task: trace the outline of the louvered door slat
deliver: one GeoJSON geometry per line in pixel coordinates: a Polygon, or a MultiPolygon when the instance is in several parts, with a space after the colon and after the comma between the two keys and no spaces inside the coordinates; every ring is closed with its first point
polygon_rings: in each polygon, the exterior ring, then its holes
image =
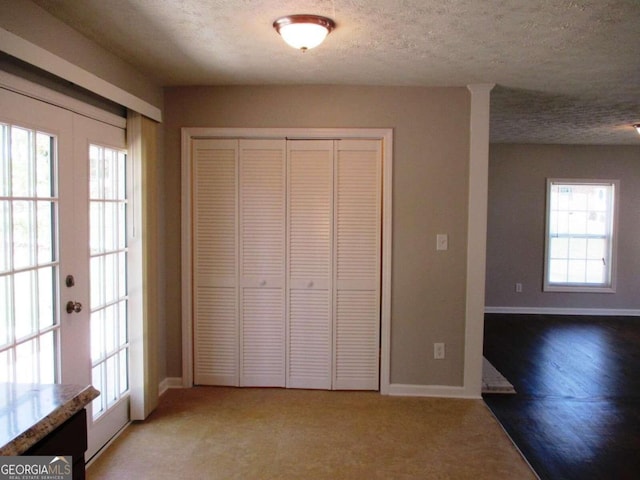
{"type": "Polygon", "coordinates": [[[333,141],[289,141],[288,146],[288,343],[288,370],[287,387],[331,389],[332,341],[331,266],[333,179],[333,141]]]}
{"type": "Polygon", "coordinates": [[[237,168],[238,142],[234,140],[195,140],[193,144],[193,182],[194,200],[193,261],[194,283],[194,383],[209,385],[238,385],[239,379],[238,356],[238,286],[237,263],[238,259],[237,242],[237,168]]]}
{"type": "Polygon", "coordinates": [[[330,298],[328,290],[295,290],[290,291],[289,304],[289,351],[288,388],[310,388],[331,389],[331,335],[330,298]]]}
{"type": "Polygon", "coordinates": [[[285,221],[286,201],[285,183],[286,153],[284,140],[240,140],[240,268],[241,298],[240,321],[241,325],[240,364],[240,384],[244,386],[285,386],[286,380],[285,347],[285,221]]]}
{"type": "Polygon", "coordinates": [[[379,389],[380,273],[381,221],[381,148],[380,141],[354,140],[337,142],[335,209],[335,328],[334,340],[335,345],[333,389],[379,389]]]}
{"type": "Polygon", "coordinates": [[[244,288],[242,303],[242,371],[241,386],[284,386],[284,349],[285,345],[284,312],[282,289],[258,288],[244,288]]]}
{"type": "Polygon", "coordinates": [[[195,374],[194,383],[200,385],[221,385],[238,386],[238,355],[237,298],[235,288],[222,288],[200,287],[196,289],[195,315],[194,354],[195,374]]]}

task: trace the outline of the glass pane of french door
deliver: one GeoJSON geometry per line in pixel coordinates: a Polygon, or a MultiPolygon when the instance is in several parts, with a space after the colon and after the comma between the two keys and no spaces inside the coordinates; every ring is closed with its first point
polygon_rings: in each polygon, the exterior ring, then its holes
{"type": "Polygon", "coordinates": [[[77,286],[80,296],[87,300],[87,383],[91,383],[101,393],[88,408],[88,447],[85,458],[90,458],[129,422],[129,383],[128,368],[129,356],[127,266],[128,254],[126,217],[128,213],[127,188],[127,160],[124,130],[98,121],[76,116],[74,122],[75,189],[79,197],[76,209],[77,228],[75,238],[78,250],[82,249],[85,261],[79,261],[74,269],[87,281],[81,286],[77,286]]]}
{"type": "Polygon", "coordinates": [[[59,380],[59,365],[57,355],[60,325],[56,305],[59,258],[55,234],[58,230],[58,203],[56,177],[57,168],[56,139],[54,135],[19,125],[2,123],[0,127],[0,382],[53,383],[59,380]]]}
{"type": "Polygon", "coordinates": [[[93,401],[93,419],[97,419],[124,396],[128,390],[128,366],[129,348],[128,339],[126,210],[127,206],[126,177],[126,155],[124,151],[98,145],[91,144],[89,148],[90,242],[91,327],[92,384],[103,393],[93,401]]]}

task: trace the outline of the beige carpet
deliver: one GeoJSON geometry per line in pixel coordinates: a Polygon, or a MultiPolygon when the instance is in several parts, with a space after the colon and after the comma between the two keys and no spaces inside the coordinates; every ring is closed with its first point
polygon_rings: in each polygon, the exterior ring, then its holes
{"type": "Polygon", "coordinates": [[[132,425],[88,468],[88,479],[352,479],[536,479],[534,475],[483,402],[478,400],[391,397],[372,392],[339,392],[273,389],[241,389],[214,387],[169,390],[161,399],[160,405],[147,421],[132,425]]]}

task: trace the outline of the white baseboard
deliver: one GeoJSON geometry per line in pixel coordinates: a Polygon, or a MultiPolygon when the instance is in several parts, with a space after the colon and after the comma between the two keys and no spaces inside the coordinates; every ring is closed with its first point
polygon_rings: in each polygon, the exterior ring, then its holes
{"type": "Polygon", "coordinates": [[[87,461],[85,466],[87,469],[112,445],[127,428],[131,425],[131,421],[129,421],[102,447],[89,459],[87,461]]]}
{"type": "Polygon", "coordinates": [[[417,385],[395,384],[390,384],[389,387],[388,394],[394,396],[430,397],[451,398],[481,399],[480,393],[474,394],[468,391],[463,387],[432,385],[417,385]]]}
{"type": "MultiPolygon", "coordinates": [[[[457,398],[480,399],[481,395],[468,392],[464,387],[432,385],[418,385],[390,384],[386,394],[393,396],[435,397],[448,398],[457,398]]],[[[181,377],[166,377],[159,385],[159,395],[161,395],[171,388],[184,388],[183,382],[181,377]]]]}
{"type": "Polygon", "coordinates": [[[486,306],[485,313],[524,314],[557,315],[581,315],[604,316],[640,316],[640,309],[612,309],[590,308],[570,308],[548,307],[508,307],[486,306]]]}
{"type": "Polygon", "coordinates": [[[165,393],[168,389],[173,388],[184,388],[183,382],[181,377],[168,377],[160,382],[159,387],[159,396],[165,393]]]}

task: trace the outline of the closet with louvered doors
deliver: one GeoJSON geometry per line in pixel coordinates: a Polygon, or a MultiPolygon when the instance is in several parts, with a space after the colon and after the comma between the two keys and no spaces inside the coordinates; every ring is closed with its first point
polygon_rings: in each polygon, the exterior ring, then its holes
{"type": "Polygon", "coordinates": [[[193,262],[192,266],[193,288],[192,313],[193,319],[194,383],[198,385],[222,385],[239,386],[239,283],[238,262],[239,258],[238,231],[238,168],[239,148],[237,140],[199,139],[191,144],[192,179],[192,234],[193,262]]]}
{"type": "Polygon", "coordinates": [[[287,385],[292,388],[332,389],[333,341],[333,248],[333,225],[334,141],[328,140],[288,141],[287,148],[288,176],[288,220],[287,229],[288,251],[287,288],[287,385]]]}
{"type": "Polygon", "coordinates": [[[203,385],[258,386],[285,386],[285,209],[285,140],[197,139],[192,144],[193,172],[193,253],[194,383],[203,385]]]}
{"type": "Polygon", "coordinates": [[[334,216],[333,271],[334,320],[333,389],[379,390],[380,316],[381,280],[382,191],[382,143],[377,140],[342,140],[336,142],[334,189],[334,216]]]}
{"type": "Polygon", "coordinates": [[[192,145],[193,197],[194,384],[255,386],[285,386],[289,388],[355,389],[378,390],[379,373],[381,205],[381,142],[376,140],[229,140],[195,139],[192,145]]]}

